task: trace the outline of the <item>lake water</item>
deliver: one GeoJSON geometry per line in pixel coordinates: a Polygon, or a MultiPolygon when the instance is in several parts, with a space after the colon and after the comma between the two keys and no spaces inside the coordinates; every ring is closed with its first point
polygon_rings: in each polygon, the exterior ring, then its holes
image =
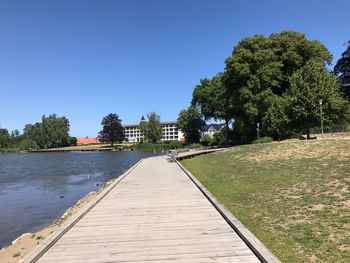
{"type": "Polygon", "coordinates": [[[8,154],[0,154],[0,248],[11,243],[11,241],[26,232],[34,232],[49,224],[62,215],[67,209],[75,204],[78,200],[91,191],[96,191],[108,181],[119,176],[142,158],[155,155],[151,152],[129,151],[122,151],[120,152],[86,152],[52,153],[8,154]]]}

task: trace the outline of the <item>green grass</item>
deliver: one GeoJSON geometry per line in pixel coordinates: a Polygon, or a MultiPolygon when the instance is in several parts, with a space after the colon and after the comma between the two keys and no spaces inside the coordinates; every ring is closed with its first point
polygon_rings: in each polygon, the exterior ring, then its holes
{"type": "Polygon", "coordinates": [[[299,141],[240,146],[228,149],[221,152],[205,155],[182,161],[185,167],[191,171],[207,188],[283,262],[350,262],[350,140],[333,139],[321,141],[299,141]]]}

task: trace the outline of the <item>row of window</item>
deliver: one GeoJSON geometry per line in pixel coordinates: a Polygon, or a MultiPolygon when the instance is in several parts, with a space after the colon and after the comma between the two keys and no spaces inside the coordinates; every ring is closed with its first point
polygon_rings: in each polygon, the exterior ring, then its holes
{"type": "MultiPolygon", "coordinates": [[[[163,133],[163,137],[174,136],[178,136],[178,132],[172,132],[164,134],[163,133]]],[[[134,134],[130,133],[132,134],[125,134],[126,137],[141,137],[142,135],[140,133],[136,134],[134,134]]]]}

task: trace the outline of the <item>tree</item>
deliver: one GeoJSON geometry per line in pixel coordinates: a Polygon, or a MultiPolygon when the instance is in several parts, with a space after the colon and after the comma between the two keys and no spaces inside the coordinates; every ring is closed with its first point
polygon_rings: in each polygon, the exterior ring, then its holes
{"type": "Polygon", "coordinates": [[[42,128],[42,124],[37,122],[38,123],[32,124],[26,124],[23,131],[24,137],[26,139],[27,139],[32,142],[38,147],[35,148],[46,148],[47,146],[46,137],[42,128]]]}
{"type": "Polygon", "coordinates": [[[111,143],[112,148],[115,141],[116,142],[121,142],[125,139],[124,129],[121,123],[122,121],[117,114],[113,113],[110,113],[102,119],[101,125],[103,126],[102,130],[100,131],[98,136],[100,141],[103,142],[107,142],[111,143]]]}
{"type": "Polygon", "coordinates": [[[156,143],[161,140],[162,134],[162,128],[160,120],[160,116],[155,113],[156,112],[150,112],[152,113],[148,113],[147,117],[148,121],[146,121],[142,119],[140,123],[140,129],[143,134],[146,141],[149,142],[156,143]]]}
{"type": "Polygon", "coordinates": [[[220,130],[219,132],[215,132],[213,135],[212,141],[212,145],[218,146],[219,145],[223,144],[225,140],[223,133],[220,130]]]}
{"type": "Polygon", "coordinates": [[[69,139],[69,120],[65,117],[59,117],[58,118],[56,114],[52,114],[47,117],[44,114],[42,117],[42,122],[40,123],[38,122],[34,124],[29,124],[25,125],[23,137],[32,140],[39,148],[44,148],[44,149],[48,148],[68,146],[70,142],[69,139]]]}
{"type": "Polygon", "coordinates": [[[201,139],[201,144],[205,146],[206,146],[210,145],[213,140],[213,138],[208,134],[204,134],[202,138],[201,139]]]}
{"type": "Polygon", "coordinates": [[[262,124],[262,129],[266,131],[266,134],[270,135],[276,139],[280,140],[288,137],[293,133],[291,128],[289,125],[290,121],[289,117],[287,113],[285,96],[278,96],[274,101],[267,111],[263,119],[262,124]]]}
{"type": "MultiPolygon", "coordinates": [[[[204,79],[200,80],[200,84],[196,86],[193,92],[191,105],[199,108],[202,115],[206,120],[212,119],[217,120],[224,120],[227,128],[229,127],[229,123],[233,117],[233,109],[231,97],[228,95],[223,83],[224,79],[223,73],[219,73],[214,77],[210,80],[208,79],[204,79]]],[[[226,143],[228,139],[228,129],[226,129],[225,136],[226,143]]]]}
{"type": "Polygon", "coordinates": [[[45,144],[46,144],[44,148],[48,148],[61,147],[70,145],[69,132],[69,127],[70,127],[68,119],[65,117],[57,117],[57,115],[56,114],[52,114],[47,117],[43,114],[42,121],[42,125],[43,135],[45,139],[45,144]]]}
{"type": "Polygon", "coordinates": [[[182,130],[186,139],[186,141],[193,143],[198,143],[200,140],[201,136],[201,132],[204,128],[205,124],[204,120],[202,120],[201,115],[198,111],[194,106],[190,106],[188,109],[181,110],[179,114],[179,116],[177,120],[177,127],[182,130]]]}
{"type": "Polygon", "coordinates": [[[4,128],[0,129],[0,148],[7,148],[9,145],[10,141],[10,137],[9,133],[7,129],[2,129],[4,128]]]}
{"type": "Polygon", "coordinates": [[[70,146],[76,146],[77,144],[77,138],[75,137],[70,136],[69,138],[69,142],[70,146]]]}
{"type": "Polygon", "coordinates": [[[290,78],[295,71],[301,68],[310,60],[317,60],[323,63],[330,64],[332,57],[326,47],[316,40],[308,40],[303,33],[292,31],[284,31],[266,37],[262,35],[257,35],[241,40],[238,45],[234,48],[232,55],[226,59],[226,66],[224,74],[224,86],[232,100],[232,109],[236,124],[239,125],[240,132],[249,138],[255,137],[256,131],[256,123],[261,123],[270,107],[277,104],[276,99],[286,93],[290,88],[290,78]]]}
{"type": "Polygon", "coordinates": [[[291,77],[291,86],[287,94],[288,105],[291,116],[291,121],[297,127],[306,131],[308,140],[310,137],[310,128],[320,125],[321,116],[320,113],[320,100],[322,100],[323,117],[322,117],[325,124],[330,124],[338,120],[349,118],[349,103],[343,99],[339,91],[340,85],[335,76],[329,72],[323,63],[315,60],[311,60],[303,67],[295,72],[291,77]]]}
{"type": "Polygon", "coordinates": [[[19,149],[22,150],[34,150],[39,148],[39,146],[32,140],[28,138],[25,138],[21,140],[18,146],[19,149]]]}
{"type": "Polygon", "coordinates": [[[338,77],[342,84],[342,90],[345,96],[349,99],[350,99],[350,39],[347,44],[347,46],[346,50],[342,53],[341,57],[337,62],[334,68],[335,73],[338,77]]]}
{"type": "Polygon", "coordinates": [[[17,129],[16,129],[12,131],[11,130],[10,137],[10,143],[11,147],[18,147],[18,146],[20,142],[23,138],[23,137],[17,129]]]}

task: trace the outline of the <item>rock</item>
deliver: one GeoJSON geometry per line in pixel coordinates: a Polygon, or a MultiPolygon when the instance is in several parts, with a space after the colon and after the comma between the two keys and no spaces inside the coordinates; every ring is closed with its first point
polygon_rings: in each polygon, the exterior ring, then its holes
{"type": "Polygon", "coordinates": [[[26,236],[30,236],[33,234],[31,233],[25,233],[23,234],[19,237],[13,241],[12,240],[12,245],[16,244],[18,241],[26,236]]]}

